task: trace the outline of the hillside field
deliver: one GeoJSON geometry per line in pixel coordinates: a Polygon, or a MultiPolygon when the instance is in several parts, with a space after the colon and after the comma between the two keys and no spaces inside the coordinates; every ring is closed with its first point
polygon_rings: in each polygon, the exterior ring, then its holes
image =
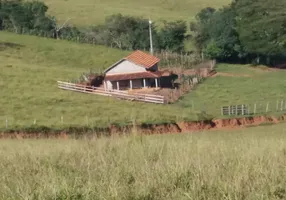
{"type": "Polygon", "coordinates": [[[247,200],[260,199],[269,200],[286,198],[285,186],[286,180],[286,152],[285,123],[280,125],[259,127],[230,131],[213,131],[205,133],[181,134],[175,135],[141,136],[128,136],[80,140],[69,139],[65,140],[0,140],[0,168],[1,172],[0,195],[2,199],[75,199],[79,200],[110,199],[167,200],[172,199],[189,200],[201,200],[242,199],[247,200]]]}
{"type": "Polygon", "coordinates": [[[54,0],[43,0],[49,7],[49,13],[56,16],[60,21],[64,21],[71,18],[70,23],[79,25],[80,26],[90,25],[94,25],[102,23],[107,16],[120,13],[126,15],[138,16],[147,18],[151,17],[155,22],[159,22],[163,20],[171,21],[174,20],[182,20],[189,21],[194,20],[194,16],[203,8],[208,7],[208,6],[218,8],[231,2],[231,0],[179,0],[174,1],[172,0],[147,0],[143,2],[139,1],[129,0],[107,0],[103,1],[99,0],[68,0],[64,1],[54,0]]]}
{"type": "Polygon", "coordinates": [[[94,95],[89,95],[61,90],[57,89],[57,80],[67,81],[79,77],[82,72],[88,72],[91,67],[95,71],[101,71],[129,53],[122,51],[101,46],[86,45],[29,36],[24,36],[2,32],[0,32],[0,85],[1,89],[0,108],[0,127],[5,127],[6,118],[10,127],[23,126],[31,126],[35,121],[37,125],[56,126],[68,125],[105,127],[111,123],[122,125],[135,121],[139,123],[161,123],[200,120],[200,113],[204,111],[213,118],[221,118],[220,107],[232,104],[247,104],[262,103],[261,109],[265,109],[266,102],[270,102],[269,111],[275,110],[276,101],[284,98],[286,80],[284,79],[286,71],[269,71],[264,68],[254,68],[249,66],[220,64],[216,67],[219,75],[209,78],[195,89],[175,104],[169,105],[159,105],[125,101],[94,95]]]}

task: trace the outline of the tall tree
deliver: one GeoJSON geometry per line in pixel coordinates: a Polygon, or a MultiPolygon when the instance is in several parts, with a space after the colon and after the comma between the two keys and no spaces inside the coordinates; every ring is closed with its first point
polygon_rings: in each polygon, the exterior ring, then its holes
{"type": "Polygon", "coordinates": [[[22,33],[37,34],[40,32],[49,32],[51,29],[51,21],[46,15],[48,8],[44,3],[40,2],[23,2],[16,0],[9,1],[7,0],[2,0],[0,6],[1,4],[0,11],[0,16],[2,24],[2,29],[4,29],[18,33],[22,33]]]}
{"type": "Polygon", "coordinates": [[[177,21],[173,22],[164,22],[164,25],[162,29],[160,30],[159,37],[160,48],[163,49],[165,49],[176,52],[179,52],[184,50],[184,41],[186,36],[185,36],[187,29],[186,22],[184,21],[177,21]]]}
{"type": "Polygon", "coordinates": [[[270,63],[270,59],[276,57],[282,57],[286,56],[286,20],[285,13],[286,1],[284,0],[277,1],[269,0],[236,0],[233,5],[235,8],[237,15],[237,29],[241,43],[249,53],[257,55],[257,63],[264,62],[270,63]]]}
{"type": "Polygon", "coordinates": [[[146,19],[138,18],[139,17],[124,16],[120,14],[118,14],[107,17],[104,25],[100,25],[93,27],[91,31],[88,33],[88,37],[94,41],[98,44],[102,44],[122,49],[127,49],[148,48],[149,46],[148,37],[148,22],[146,19]]]}
{"type": "Polygon", "coordinates": [[[208,7],[203,9],[196,15],[196,22],[191,22],[190,27],[190,29],[193,34],[194,41],[195,45],[199,51],[203,51],[204,48],[207,44],[210,39],[209,30],[208,32],[209,27],[211,24],[210,22],[216,10],[214,8],[208,7]]]}
{"type": "Polygon", "coordinates": [[[214,49],[220,49],[220,51],[216,51],[216,58],[224,60],[231,60],[244,57],[246,55],[240,43],[238,34],[236,30],[236,15],[235,10],[231,7],[226,7],[219,10],[214,13],[209,21],[208,27],[207,31],[210,39],[208,44],[205,48],[205,52],[208,56],[212,54],[211,50],[215,48],[212,47],[217,47],[214,49]],[[218,56],[217,52],[221,52],[218,56]],[[211,48],[209,48],[209,44],[211,48]]]}

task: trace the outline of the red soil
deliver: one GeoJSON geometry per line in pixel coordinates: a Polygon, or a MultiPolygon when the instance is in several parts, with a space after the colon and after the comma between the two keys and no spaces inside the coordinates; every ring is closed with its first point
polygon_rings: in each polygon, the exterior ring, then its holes
{"type": "MultiPolygon", "coordinates": [[[[196,132],[206,130],[218,130],[227,129],[231,130],[232,129],[243,128],[249,126],[256,126],[268,123],[275,124],[286,120],[286,115],[284,115],[279,118],[271,117],[260,116],[254,117],[249,117],[233,119],[219,119],[207,121],[193,122],[184,122],[164,124],[150,125],[124,126],[126,127],[111,126],[105,130],[105,133],[112,134],[132,133],[135,129],[139,133],[150,135],[151,134],[156,134],[179,133],[196,132]]],[[[69,133],[63,132],[59,134],[53,133],[44,134],[38,133],[30,133],[17,132],[13,133],[0,133],[0,138],[13,138],[17,139],[28,138],[57,138],[66,139],[69,137],[69,133]]]]}

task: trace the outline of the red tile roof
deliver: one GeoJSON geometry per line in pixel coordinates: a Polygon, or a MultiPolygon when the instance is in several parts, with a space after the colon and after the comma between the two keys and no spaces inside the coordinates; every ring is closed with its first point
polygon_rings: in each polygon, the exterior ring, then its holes
{"type": "Polygon", "coordinates": [[[128,56],[125,59],[134,63],[138,65],[140,65],[146,68],[149,68],[153,66],[159,62],[160,60],[160,59],[156,57],[149,54],[143,52],[139,50],[136,51],[132,53],[128,56]]]}
{"type": "Polygon", "coordinates": [[[160,78],[161,76],[161,72],[140,72],[138,73],[129,73],[123,74],[107,75],[105,76],[105,80],[112,81],[129,80],[137,79],[148,78],[160,78]]]}

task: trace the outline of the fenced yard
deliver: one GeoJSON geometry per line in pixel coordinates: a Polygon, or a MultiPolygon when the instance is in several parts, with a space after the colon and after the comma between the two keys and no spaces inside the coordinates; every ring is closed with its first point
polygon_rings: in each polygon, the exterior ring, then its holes
{"type": "Polygon", "coordinates": [[[101,71],[128,53],[113,49],[108,49],[103,47],[72,44],[66,41],[57,41],[23,35],[13,35],[2,32],[0,37],[2,42],[8,42],[23,45],[20,49],[7,48],[0,52],[1,64],[0,83],[1,87],[0,110],[0,128],[5,128],[7,119],[8,128],[19,127],[28,127],[34,124],[41,126],[80,126],[84,125],[105,127],[109,124],[124,125],[135,119],[137,123],[171,123],[177,121],[196,121],[202,119],[197,115],[203,111],[214,118],[221,118],[221,106],[248,104],[252,114],[256,102],[256,114],[265,113],[267,102],[269,102],[268,116],[282,111],[276,112],[277,102],[286,99],[286,70],[272,70],[265,68],[242,65],[218,64],[216,68],[217,74],[204,80],[203,84],[198,84],[194,90],[186,94],[173,104],[165,104],[143,103],[135,101],[120,101],[115,98],[109,98],[99,95],[89,95],[59,90],[55,84],[57,80],[71,80],[87,69],[95,67],[94,71],[101,71]],[[40,48],[43,53],[38,53],[40,48]]]}

